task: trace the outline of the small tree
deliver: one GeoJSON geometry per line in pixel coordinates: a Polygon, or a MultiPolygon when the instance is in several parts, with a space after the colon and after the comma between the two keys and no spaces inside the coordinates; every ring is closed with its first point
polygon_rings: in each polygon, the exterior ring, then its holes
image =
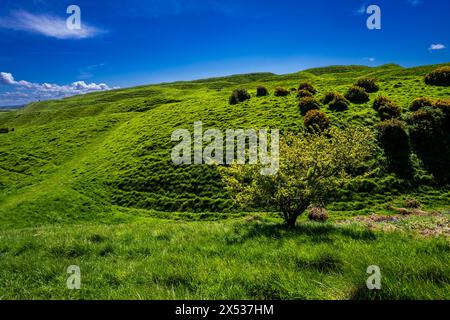
{"type": "Polygon", "coordinates": [[[243,205],[278,209],[289,228],[295,226],[298,217],[306,211],[311,204],[326,204],[329,200],[329,195],[344,183],[348,182],[354,177],[350,173],[363,166],[366,160],[373,152],[374,135],[369,129],[357,127],[348,127],[344,129],[330,128],[325,134],[317,133],[302,135],[296,135],[288,134],[280,140],[280,165],[278,173],[272,176],[264,176],[260,174],[260,165],[233,165],[229,167],[219,167],[222,176],[229,189],[235,196],[236,202],[243,205]]]}

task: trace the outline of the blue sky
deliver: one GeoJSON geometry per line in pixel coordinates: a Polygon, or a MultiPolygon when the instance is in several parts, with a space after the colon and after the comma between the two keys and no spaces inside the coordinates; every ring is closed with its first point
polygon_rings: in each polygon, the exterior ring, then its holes
{"type": "Polygon", "coordinates": [[[316,0],[312,1],[294,0],[129,0],[125,1],[77,0],[25,0],[19,1],[1,0],[0,8],[0,105],[22,104],[33,100],[56,98],[80,93],[153,83],[253,72],[289,73],[312,67],[342,64],[360,64],[372,66],[388,63],[396,63],[407,66],[450,62],[450,20],[448,16],[450,4],[449,0],[316,0]],[[382,30],[370,30],[365,26],[368,15],[364,9],[373,3],[381,8],[382,30]],[[81,8],[81,31],[68,30],[66,26],[67,6],[75,4],[81,8]]]}

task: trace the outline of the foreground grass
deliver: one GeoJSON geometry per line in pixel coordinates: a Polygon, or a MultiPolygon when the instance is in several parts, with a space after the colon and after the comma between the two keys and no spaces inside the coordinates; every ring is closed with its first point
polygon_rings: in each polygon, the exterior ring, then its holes
{"type": "Polygon", "coordinates": [[[242,219],[217,222],[175,222],[155,219],[139,224],[76,226],[62,226],[0,231],[0,299],[7,299],[450,299],[450,243],[444,237],[428,239],[398,232],[377,232],[352,225],[342,226],[302,222],[295,230],[287,230],[278,224],[257,218],[246,221],[242,219]],[[382,291],[370,292],[366,287],[366,268],[371,265],[379,265],[382,273],[382,291]],[[81,267],[82,287],[80,291],[66,289],[67,269],[68,265],[77,265],[81,267]]]}

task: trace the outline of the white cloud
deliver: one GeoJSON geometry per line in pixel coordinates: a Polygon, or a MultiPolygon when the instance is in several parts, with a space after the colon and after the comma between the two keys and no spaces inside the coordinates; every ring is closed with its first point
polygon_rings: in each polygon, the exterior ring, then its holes
{"type": "Polygon", "coordinates": [[[366,14],[367,6],[365,3],[364,5],[363,5],[356,10],[355,9],[354,14],[358,15],[362,15],[366,14]]]}
{"type": "Polygon", "coordinates": [[[0,83],[2,84],[11,85],[16,83],[14,79],[14,78],[11,73],[0,72],[0,83]]]}
{"type": "Polygon", "coordinates": [[[442,44],[432,44],[429,48],[429,50],[442,50],[446,48],[446,46],[442,44]]]}
{"type": "Polygon", "coordinates": [[[0,27],[8,29],[24,31],[35,33],[58,39],[79,39],[90,38],[105,32],[102,30],[82,22],[81,29],[69,29],[66,24],[66,20],[62,18],[50,15],[43,15],[33,14],[26,11],[13,11],[10,17],[6,17],[0,18],[0,27]]]}
{"type": "Polygon", "coordinates": [[[88,84],[83,81],[76,81],[69,85],[61,85],[46,83],[41,83],[43,84],[29,82],[24,80],[16,81],[11,73],[4,72],[0,72],[0,86],[3,85],[14,88],[15,91],[0,94],[0,101],[4,101],[9,100],[15,103],[15,104],[26,103],[36,100],[43,100],[63,98],[79,94],[84,94],[92,92],[105,91],[114,89],[118,89],[118,87],[110,87],[104,83],[96,84],[98,83],[90,83],[88,84]]]}

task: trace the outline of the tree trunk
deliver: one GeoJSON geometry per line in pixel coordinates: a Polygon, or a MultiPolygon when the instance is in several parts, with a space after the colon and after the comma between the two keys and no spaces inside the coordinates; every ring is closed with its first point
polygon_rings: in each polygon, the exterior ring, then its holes
{"type": "Polygon", "coordinates": [[[296,224],[296,222],[299,216],[303,214],[307,207],[301,206],[303,207],[298,208],[294,210],[288,211],[283,212],[284,218],[285,216],[285,221],[288,228],[294,228],[296,224]]]}
{"type": "Polygon", "coordinates": [[[286,223],[288,228],[293,228],[295,227],[298,216],[299,215],[291,214],[287,220],[286,218],[286,223]]]}

